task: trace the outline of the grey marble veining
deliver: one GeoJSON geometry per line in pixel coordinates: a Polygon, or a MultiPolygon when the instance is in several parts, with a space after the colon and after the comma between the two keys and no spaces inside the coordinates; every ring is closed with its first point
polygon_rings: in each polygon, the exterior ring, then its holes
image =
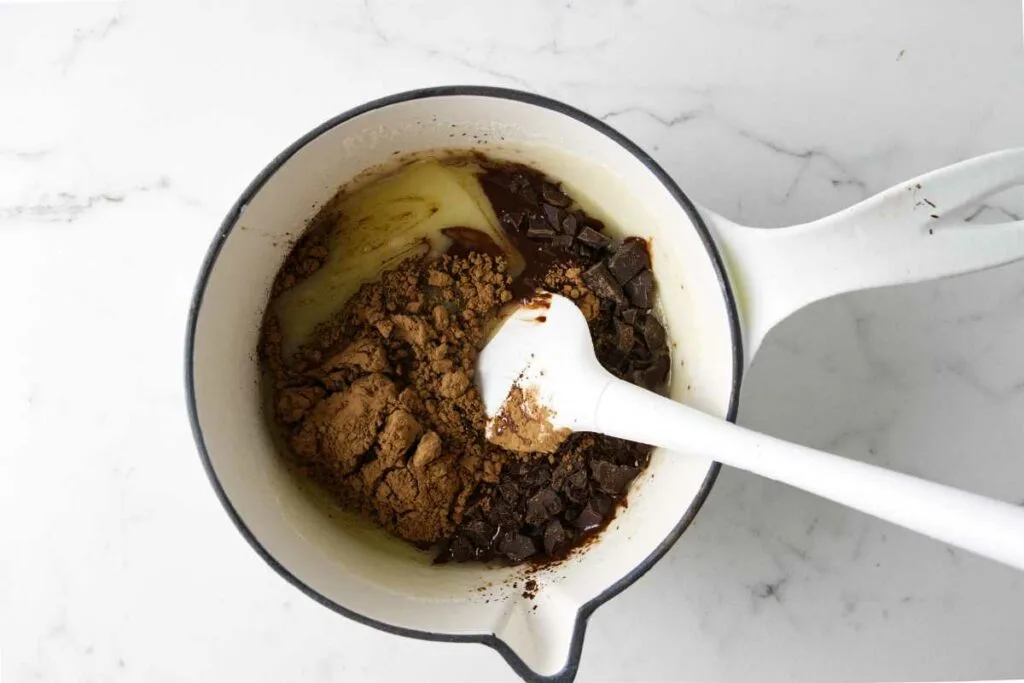
{"type": "MultiPolygon", "coordinates": [[[[987,151],[1024,145],[1024,84],[1020,2],[790,0],[746,3],[623,0],[491,3],[302,0],[298,2],[0,4],[0,282],[5,299],[0,336],[0,413],[6,439],[0,451],[0,643],[3,681],[512,680],[506,665],[488,648],[403,640],[345,621],[297,593],[258,560],[224,516],[197,461],[184,412],[180,357],[186,311],[195,273],[222,214],[263,164],[298,135],[345,108],[392,91],[440,83],[488,83],[536,90],[586,109],[632,137],[659,160],[694,200],[740,223],[774,228],[833,212],[907,177],[987,151]]],[[[739,472],[725,471],[691,530],[647,576],[595,613],[588,631],[579,681],[758,680],[901,680],[1024,677],[1024,578],[1017,573],[799,492],[739,472]]],[[[781,437],[1024,504],[1024,264],[947,281],[860,293],[814,304],[771,333],[744,384],[740,421],[781,437]]],[[[1024,216],[1024,192],[996,196],[970,216],[978,224],[1024,216]]]]}

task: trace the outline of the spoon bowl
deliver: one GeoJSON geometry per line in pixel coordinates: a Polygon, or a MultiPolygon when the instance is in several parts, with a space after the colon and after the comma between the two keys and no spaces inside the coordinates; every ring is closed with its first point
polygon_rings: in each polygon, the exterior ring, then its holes
{"type": "Polygon", "coordinates": [[[520,306],[506,319],[479,356],[476,377],[488,418],[487,436],[491,440],[513,450],[550,452],[555,448],[537,448],[538,443],[500,439],[500,433],[504,428],[524,435],[530,425],[522,419],[547,422],[541,434],[556,432],[566,435],[571,431],[593,431],[592,397],[598,395],[613,378],[599,363],[592,344],[588,324],[581,310],[567,297],[539,291],[530,301],[520,306]],[[516,397],[523,410],[510,410],[510,396],[516,397]]]}

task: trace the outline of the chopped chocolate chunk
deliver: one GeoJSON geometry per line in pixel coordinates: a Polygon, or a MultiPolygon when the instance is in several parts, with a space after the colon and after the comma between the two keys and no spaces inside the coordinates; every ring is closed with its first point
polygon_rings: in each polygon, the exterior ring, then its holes
{"type": "MultiPolygon", "coordinates": [[[[644,345],[638,343],[634,348],[633,353],[630,354],[626,374],[632,378],[634,371],[643,370],[650,366],[653,362],[649,354],[643,346],[644,345]]],[[[641,386],[646,388],[646,384],[634,382],[641,386]]]]}
{"type": "Polygon", "coordinates": [[[620,374],[625,370],[629,368],[629,360],[627,354],[622,353],[618,348],[614,348],[602,355],[601,361],[604,366],[615,374],[620,374]]]}
{"type": "Polygon", "coordinates": [[[572,522],[573,526],[583,531],[587,531],[599,527],[605,518],[589,503],[572,522]]]}
{"type": "Polygon", "coordinates": [[[464,562],[472,559],[475,555],[475,550],[472,543],[466,538],[462,536],[455,536],[451,541],[448,551],[453,561],[460,562],[464,562]]]}
{"type": "Polygon", "coordinates": [[[592,248],[599,249],[606,247],[610,244],[610,240],[605,236],[588,226],[581,229],[576,236],[581,243],[592,248]]]}
{"type": "Polygon", "coordinates": [[[652,389],[658,386],[666,380],[670,366],[670,362],[667,355],[663,353],[657,356],[649,368],[646,369],[643,373],[642,385],[647,388],[652,389]]]}
{"type": "Polygon", "coordinates": [[[608,260],[608,267],[620,284],[626,283],[641,271],[650,267],[650,260],[645,240],[635,238],[628,238],[622,244],[611,256],[608,260]]]}
{"type": "Polygon", "coordinates": [[[489,521],[496,526],[511,528],[517,527],[519,523],[516,513],[508,503],[501,499],[495,500],[487,514],[489,521]]]}
{"type": "Polygon", "coordinates": [[[509,560],[517,563],[535,554],[537,550],[534,541],[529,537],[517,532],[508,532],[503,537],[498,549],[500,553],[507,556],[509,560]]]}
{"type": "Polygon", "coordinates": [[[542,207],[546,220],[553,229],[560,230],[562,221],[563,211],[559,208],[550,204],[543,204],[542,207]]]}
{"type": "Polygon", "coordinates": [[[568,476],[566,480],[568,487],[573,488],[585,488],[587,481],[586,471],[582,469],[578,469],[568,476]]]}
{"type": "Polygon", "coordinates": [[[568,250],[573,245],[574,239],[572,235],[558,235],[552,239],[551,243],[552,247],[568,250]]]}
{"type": "Polygon", "coordinates": [[[500,219],[511,228],[514,229],[521,229],[522,226],[526,217],[526,212],[522,210],[513,210],[515,211],[503,212],[500,219]]]}
{"type": "Polygon", "coordinates": [[[567,458],[562,458],[557,461],[556,466],[551,475],[551,487],[558,491],[563,490],[566,485],[569,476],[575,471],[573,467],[574,461],[567,458]]]}
{"type": "Polygon", "coordinates": [[[522,475],[525,482],[531,486],[546,486],[551,482],[552,478],[551,470],[546,465],[542,464],[533,468],[526,468],[522,475]]]}
{"type": "Polygon", "coordinates": [[[655,353],[666,349],[666,333],[664,328],[658,320],[652,315],[648,315],[645,320],[643,330],[643,334],[646,345],[651,352],[655,353]]]}
{"type": "Polygon", "coordinates": [[[562,549],[568,541],[569,537],[561,522],[557,518],[548,523],[544,530],[543,539],[543,543],[546,554],[550,556],[554,555],[562,549]]]}
{"type": "Polygon", "coordinates": [[[603,262],[601,262],[585,271],[582,276],[584,281],[594,292],[598,297],[615,303],[622,304],[628,303],[626,298],[619,285],[603,262]]]}
{"type": "Polygon", "coordinates": [[[562,222],[562,230],[566,235],[575,236],[578,232],[578,221],[576,215],[568,215],[562,222]]]}
{"type": "Polygon", "coordinates": [[[614,508],[614,501],[611,496],[596,491],[591,498],[591,504],[595,510],[605,517],[611,514],[614,508]]]}
{"type": "Polygon", "coordinates": [[[562,491],[570,501],[577,503],[581,503],[586,499],[587,491],[587,474],[585,470],[579,470],[568,477],[562,491]]]}
{"type": "Polygon", "coordinates": [[[532,206],[537,206],[539,202],[537,194],[533,188],[529,186],[528,181],[525,181],[524,186],[519,191],[521,198],[528,204],[532,206]]]}
{"type": "Polygon", "coordinates": [[[518,483],[513,480],[506,480],[498,484],[498,491],[500,496],[507,502],[512,505],[520,498],[520,489],[518,483]]]}
{"type": "Polygon", "coordinates": [[[638,471],[632,467],[616,465],[606,461],[597,460],[590,463],[592,475],[600,489],[610,494],[618,495],[624,492],[630,481],[637,475],[638,471]]]}
{"type": "Polygon", "coordinates": [[[561,500],[555,491],[549,488],[544,488],[530,498],[527,502],[527,507],[525,519],[527,523],[535,525],[540,525],[561,511],[563,507],[561,500]]]}
{"type": "Polygon", "coordinates": [[[620,320],[616,319],[614,322],[617,338],[616,343],[618,350],[627,355],[632,349],[635,341],[635,331],[633,326],[620,320]]]}
{"type": "Polygon", "coordinates": [[[486,548],[493,542],[497,529],[481,519],[468,521],[463,527],[462,531],[469,540],[478,547],[482,548],[486,548]]]}
{"type": "Polygon", "coordinates": [[[529,220],[529,226],[526,232],[527,237],[538,239],[550,239],[556,236],[555,230],[546,224],[542,219],[531,217],[529,220]]]}
{"type": "Polygon", "coordinates": [[[624,289],[633,305],[639,308],[648,309],[653,305],[653,289],[654,285],[652,272],[649,269],[643,270],[626,283],[624,289]]]}
{"type": "Polygon", "coordinates": [[[621,315],[622,319],[629,324],[634,325],[636,324],[639,318],[641,312],[635,308],[630,308],[623,311],[621,315]]]}
{"type": "Polygon", "coordinates": [[[545,182],[542,186],[541,191],[543,199],[547,202],[558,207],[567,207],[571,202],[570,198],[555,185],[551,183],[545,182]]]}
{"type": "Polygon", "coordinates": [[[519,188],[518,182],[524,177],[519,173],[504,173],[502,174],[492,174],[484,179],[485,183],[496,185],[510,192],[516,192],[519,188]]]}

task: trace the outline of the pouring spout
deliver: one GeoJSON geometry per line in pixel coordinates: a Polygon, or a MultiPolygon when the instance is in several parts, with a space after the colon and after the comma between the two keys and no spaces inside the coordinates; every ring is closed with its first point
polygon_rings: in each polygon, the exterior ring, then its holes
{"type": "Polygon", "coordinates": [[[556,677],[568,681],[574,677],[575,671],[566,670],[577,665],[579,658],[570,656],[574,650],[581,650],[585,623],[580,617],[579,606],[555,585],[547,585],[537,589],[535,594],[527,593],[511,602],[494,629],[494,636],[508,648],[521,665],[519,673],[533,677],[556,677]]]}

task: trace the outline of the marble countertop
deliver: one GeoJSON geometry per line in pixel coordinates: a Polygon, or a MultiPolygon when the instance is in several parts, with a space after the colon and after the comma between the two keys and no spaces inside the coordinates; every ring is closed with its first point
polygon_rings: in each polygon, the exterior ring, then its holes
{"type": "MultiPolygon", "coordinates": [[[[696,201],[742,223],[775,227],[828,214],[907,177],[984,152],[1024,144],[1024,85],[1020,3],[1015,0],[680,2],[633,0],[494,3],[301,0],[285,2],[0,4],[0,276],[4,312],[0,338],[0,646],[3,681],[259,681],[512,680],[500,656],[483,646],[437,644],[397,638],[347,621],[302,596],[256,557],[219,507],[196,456],[184,409],[181,357],[187,307],[198,266],[223,213],[264,163],[303,132],[349,106],[395,91],[440,83],[487,83],[534,90],[582,107],[630,135],[660,160],[696,201]]],[[[650,574],[594,613],[578,681],[752,680],[902,680],[1024,677],[1024,576],[797,491],[726,470],[692,528],[650,574]]],[[[949,281],[851,295],[816,304],[783,323],[768,339],[745,383],[739,421],[774,435],[1024,504],[1024,263],[949,281]]],[[[1024,215],[1024,192],[992,199],[976,219],[1024,215]]]]}

